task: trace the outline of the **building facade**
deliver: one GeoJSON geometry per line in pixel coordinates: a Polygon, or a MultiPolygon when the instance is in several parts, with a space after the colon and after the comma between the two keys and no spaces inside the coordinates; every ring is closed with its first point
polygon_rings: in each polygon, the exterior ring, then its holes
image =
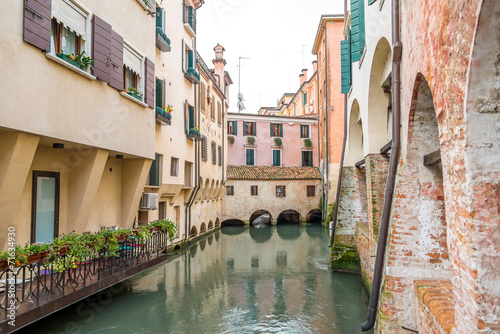
{"type": "MultiPolygon", "coordinates": [[[[0,175],[0,211],[3,217],[0,228],[6,231],[9,226],[15,226],[17,243],[50,241],[57,235],[74,231],[97,231],[106,226],[132,227],[137,211],[137,207],[154,153],[154,88],[154,62],[155,58],[154,21],[146,12],[142,1],[129,1],[120,5],[118,11],[115,4],[91,0],[6,2],[2,22],[0,69],[5,80],[0,84],[2,92],[0,115],[0,148],[1,152],[0,175]],[[137,88],[136,98],[128,94],[127,83],[137,88]],[[86,56],[92,57],[95,62],[91,67],[86,56]],[[130,21],[134,22],[134,29],[130,29],[130,21]]],[[[0,235],[0,247],[6,248],[6,232],[0,235]]]]}
{"type": "Polygon", "coordinates": [[[500,169],[498,128],[499,82],[498,59],[500,53],[499,28],[500,3],[491,0],[409,3],[380,1],[353,1],[349,3],[342,47],[343,91],[348,97],[348,131],[335,243],[335,248],[355,246],[361,258],[362,273],[367,286],[374,284],[375,253],[380,258],[381,287],[372,289],[372,298],[380,292],[376,309],[376,333],[405,333],[409,329],[423,333],[495,333],[500,331],[500,313],[497,306],[500,295],[498,284],[499,270],[498,214],[500,169]],[[388,241],[385,245],[381,234],[388,227],[388,241]],[[397,156],[391,156],[395,147],[401,148],[397,156]],[[392,200],[385,211],[384,198],[392,200]],[[394,193],[388,187],[394,179],[394,193]],[[391,27],[391,22],[400,22],[400,26],[391,27]],[[396,164],[392,175],[390,163],[396,164]],[[393,127],[393,119],[401,122],[393,127]]]}

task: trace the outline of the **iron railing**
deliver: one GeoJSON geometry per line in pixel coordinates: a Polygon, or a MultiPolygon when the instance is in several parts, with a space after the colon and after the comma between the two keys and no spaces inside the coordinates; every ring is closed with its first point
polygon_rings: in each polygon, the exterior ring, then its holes
{"type": "MultiPolygon", "coordinates": [[[[0,323],[2,318],[8,320],[9,316],[21,314],[90,285],[121,272],[148,262],[161,256],[167,256],[163,254],[166,250],[168,241],[168,233],[163,231],[154,231],[148,239],[141,244],[137,238],[132,237],[125,240],[119,241],[120,250],[117,256],[109,256],[104,250],[99,257],[72,264],[70,269],[57,271],[47,258],[34,263],[24,264],[15,268],[10,268],[0,271],[0,323]]],[[[59,255],[62,259],[68,255],[59,255]]]]}

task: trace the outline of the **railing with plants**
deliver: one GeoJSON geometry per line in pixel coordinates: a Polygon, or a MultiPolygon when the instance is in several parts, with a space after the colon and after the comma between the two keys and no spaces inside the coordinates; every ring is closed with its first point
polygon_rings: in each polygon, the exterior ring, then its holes
{"type": "Polygon", "coordinates": [[[95,233],[72,233],[60,236],[49,243],[38,243],[23,245],[14,245],[0,254],[0,318],[8,319],[13,309],[15,314],[22,310],[22,306],[33,307],[27,303],[34,303],[38,306],[51,298],[61,297],[78,289],[127,269],[149,261],[159,256],[166,251],[167,246],[172,244],[176,234],[176,225],[171,220],[166,219],[132,229],[108,229],[95,233]]]}

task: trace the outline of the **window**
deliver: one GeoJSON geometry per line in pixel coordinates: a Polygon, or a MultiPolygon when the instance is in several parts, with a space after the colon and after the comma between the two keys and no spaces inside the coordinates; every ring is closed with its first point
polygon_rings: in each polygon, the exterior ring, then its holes
{"type": "Polygon", "coordinates": [[[313,165],[313,158],[312,151],[302,151],[302,166],[308,166],[312,167],[313,165]]]}
{"type": "Polygon", "coordinates": [[[196,14],[195,10],[192,6],[188,6],[184,5],[184,15],[183,22],[188,25],[192,30],[195,34],[196,32],[196,14]]]}
{"type": "Polygon", "coordinates": [[[301,138],[309,138],[309,125],[301,125],[301,138]]]}
{"type": "Polygon", "coordinates": [[[163,156],[159,154],[155,154],[155,159],[152,163],[150,169],[148,180],[147,184],[150,186],[160,186],[161,180],[161,173],[163,156]]]}
{"type": "Polygon", "coordinates": [[[273,166],[281,166],[281,150],[277,149],[273,149],[273,166]]]}
{"type": "Polygon", "coordinates": [[[165,96],[164,92],[165,82],[164,80],[156,79],[156,107],[158,107],[164,110],[164,106],[166,105],[165,100],[165,96]]]}
{"type": "Polygon", "coordinates": [[[307,103],[307,92],[304,92],[303,95],[303,105],[305,106],[307,103]]]}
{"type": "Polygon", "coordinates": [[[156,7],[156,27],[162,29],[160,30],[165,31],[165,26],[166,28],[165,21],[165,11],[160,7],[156,7]]]}
{"type": "Polygon", "coordinates": [[[246,149],[246,165],[254,165],[255,163],[255,150],[253,149],[246,149]]]}
{"type": "Polygon", "coordinates": [[[208,161],[208,149],[207,138],[206,136],[202,136],[201,151],[201,158],[204,162],[208,161]]]}
{"type": "Polygon", "coordinates": [[[161,220],[163,220],[167,218],[167,204],[164,200],[163,202],[159,202],[159,214],[158,218],[161,220]]]}
{"type": "Polygon", "coordinates": [[[222,154],[222,148],[219,144],[218,149],[218,166],[222,166],[223,155],[222,154]]]}
{"type": "Polygon", "coordinates": [[[276,197],[286,197],[286,187],[284,186],[276,186],[276,197]]]}
{"type": "Polygon", "coordinates": [[[222,123],[222,109],[221,104],[218,100],[217,104],[217,108],[218,124],[221,125],[222,123]]]}
{"type": "Polygon", "coordinates": [[[70,54],[74,56],[79,55],[81,51],[82,41],[81,37],[67,27],[65,27],[63,23],[59,23],[55,18],[52,19],[51,42],[51,50],[53,53],[60,54],[68,55],[70,54]]]}
{"type": "Polygon", "coordinates": [[[270,123],[270,132],[271,130],[270,136],[273,137],[282,137],[283,135],[283,126],[282,124],[270,123]]]}
{"type": "Polygon", "coordinates": [[[194,129],[196,120],[195,117],[195,108],[189,104],[189,103],[186,99],[184,108],[185,118],[185,133],[188,134],[190,129],[194,129]]]}
{"type": "Polygon", "coordinates": [[[256,126],[255,122],[244,122],[244,135],[247,136],[255,136],[256,134],[256,126]]]}
{"type": "Polygon", "coordinates": [[[307,186],[307,197],[314,197],[315,195],[315,186],[307,186]]]}
{"type": "Polygon", "coordinates": [[[351,0],[351,39],[350,43],[351,47],[351,61],[355,62],[360,60],[365,46],[365,24],[364,5],[364,1],[358,0],[351,0]]]}
{"type": "Polygon", "coordinates": [[[124,42],[123,47],[123,60],[124,64],[123,69],[123,89],[129,90],[129,93],[136,94],[138,98],[142,100],[143,91],[142,86],[141,78],[143,57],[135,50],[130,46],[124,42]]]}
{"type": "Polygon", "coordinates": [[[201,97],[200,95],[201,108],[202,112],[205,112],[206,110],[207,99],[206,96],[206,87],[204,83],[202,81],[201,83],[201,97]]]}
{"type": "Polygon", "coordinates": [[[178,171],[179,159],[177,158],[172,157],[171,160],[171,164],[170,175],[173,176],[177,177],[178,175],[178,171]]]}
{"type": "Polygon", "coordinates": [[[251,196],[258,196],[258,186],[251,186],[251,196]]]}
{"type": "Polygon", "coordinates": [[[228,126],[228,134],[233,135],[237,135],[237,121],[229,121],[227,122],[228,126]]]}
{"type": "Polygon", "coordinates": [[[215,107],[214,96],[212,96],[211,101],[211,120],[214,121],[215,121],[215,107]]]}
{"type": "Polygon", "coordinates": [[[212,164],[215,165],[216,165],[217,161],[217,150],[215,141],[212,141],[211,143],[212,159],[212,164]]]}
{"type": "Polygon", "coordinates": [[[193,163],[185,161],[184,179],[184,186],[187,187],[191,187],[192,185],[192,175],[191,177],[192,171],[192,164],[193,163]]]}
{"type": "Polygon", "coordinates": [[[79,55],[81,52],[86,51],[86,56],[90,56],[88,51],[89,47],[86,45],[87,37],[86,33],[87,21],[90,15],[81,9],[77,4],[70,0],[52,0],[51,16],[53,17],[52,22],[50,42],[50,52],[57,54],[71,54],[75,56],[79,55]]]}
{"type": "Polygon", "coordinates": [[[231,196],[235,195],[234,194],[234,186],[227,186],[226,189],[226,195],[231,196]]]}

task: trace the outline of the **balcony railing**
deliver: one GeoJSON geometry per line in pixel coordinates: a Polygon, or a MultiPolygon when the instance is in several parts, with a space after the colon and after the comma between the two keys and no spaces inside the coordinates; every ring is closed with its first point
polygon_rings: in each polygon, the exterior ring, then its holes
{"type": "Polygon", "coordinates": [[[184,20],[185,26],[188,26],[194,36],[196,33],[196,16],[194,8],[190,6],[186,6],[184,10],[185,10],[184,16],[184,20]]]}
{"type": "Polygon", "coordinates": [[[157,27],[156,30],[156,44],[157,48],[161,50],[163,52],[169,52],[171,51],[170,40],[166,35],[161,27],[157,27]]]}
{"type": "MultiPolygon", "coordinates": [[[[119,249],[118,256],[110,256],[104,249],[98,257],[73,263],[68,257],[68,263],[71,263],[70,269],[60,268],[48,259],[38,260],[38,262],[24,264],[12,269],[8,267],[0,271],[0,333],[7,333],[30,323],[40,317],[69,305],[86,296],[91,295],[166,260],[166,251],[168,240],[168,232],[160,230],[154,231],[150,237],[141,242],[137,238],[129,237],[119,242],[119,249]],[[8,324],[14,320],[15,326],[8,324]]],[[[69,255],[57,255],[58,259],[63,260],[69,255]]]]}

